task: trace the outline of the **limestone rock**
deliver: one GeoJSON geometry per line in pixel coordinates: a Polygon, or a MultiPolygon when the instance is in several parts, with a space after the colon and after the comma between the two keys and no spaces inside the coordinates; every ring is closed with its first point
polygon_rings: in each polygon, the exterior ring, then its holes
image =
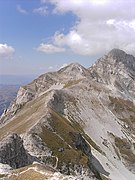
{"type": "Polygon", "coordinates": [[[0,144],[0,163],[7,164],[11,166],[13,168],[17,168],[25,166],[31,163],[32,163],[32,158],[27,152],[24,148],[22,139],[16,134],[12,134],[10,135],[4,139],[2,141],[0,144]]]}

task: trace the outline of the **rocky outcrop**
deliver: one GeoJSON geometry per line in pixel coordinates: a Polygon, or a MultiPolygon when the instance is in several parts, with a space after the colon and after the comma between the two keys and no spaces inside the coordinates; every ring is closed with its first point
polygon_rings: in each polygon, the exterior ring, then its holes
{"type": "Polygon", "coordinates": [[[106,172],[101,164],[94,156],[91,151],[91,147],[90,146],[83,137],[80,133],[70,133],[70,137],[71,136],[74,143],[77,149],[81,150],[88,158],[89,159],[88,164],[90,169],[95,175],[99,180],[102,180],[100,173],[101,174],[108,176],[109,174],[110,173],[106,172]]]}
{"type": "Polygon", "coordinates": [[[17,96],[14,101],[13,100],[9,107],[10,108],[6,109],[0,118],[0,123],[3,124],[13,117],[26,103],[30,101],[34,98],[34,94],[33,92],[29,90],[24,88],[25,87],[20,87],[18,92],[17,95],[17,96]]]}
{"type": "Polygon", "coordinates": [[[76,148],[79,149],[90,158],[92,157],[91,148],[89,144],[88,146],[88,144],[85,140],[80,133],[70,133],[70,137],[71,136],[73,141],[76,148]]]}
{"type": "Polygon", "coordinates": [[[25,165],[31,164],[34,159],[30,156],[24,148],[22,139],[16,134],[12,134],[10,135],[4,139],[2,141],[0,144],[0,163],[4,164],[8,164],[9,165],[13,168],[17,168],[27,166],[25,165]]]}

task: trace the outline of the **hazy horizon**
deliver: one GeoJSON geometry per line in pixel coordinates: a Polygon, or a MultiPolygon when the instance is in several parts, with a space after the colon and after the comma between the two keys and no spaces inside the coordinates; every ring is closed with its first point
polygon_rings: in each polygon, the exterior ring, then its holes
{"type": "Polygon", "coordinates": [[[0,75],[0,85],[21,85],[19,86],[24,85],[25,85],[29,83],[33,80],[39,76],[37,75],[0,75]]]}

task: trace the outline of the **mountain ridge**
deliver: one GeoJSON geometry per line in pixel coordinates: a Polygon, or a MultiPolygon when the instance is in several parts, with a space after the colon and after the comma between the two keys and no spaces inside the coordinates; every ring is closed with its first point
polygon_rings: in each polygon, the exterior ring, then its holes
{"type": "Polygon", "coordinates": [[[14,102],[5,112],[1,118],[0,140],[7,136],[10,132],[19,134],[23,140],[23,145],[30,155],[38,159],[39,162],[50,166],[64,174],[73,175],[78,179],[103,179],[122,180],[135,179],[135,146],[135,104],[134,106],[135,94],[134,89],[135,85],[135,81],[131,74],[134,73],[134,57],[128,55],[122,51],[114,49],[95,63],[92,67],[87,69],[77,63],[68,65],[57,72],[48,73],[41,76],[25,86],[21,87],[14,102]],[[127,58],[123,60],[121,57],[127,58]],[[129,61],[129,56],[132,59],[129,61]]]}

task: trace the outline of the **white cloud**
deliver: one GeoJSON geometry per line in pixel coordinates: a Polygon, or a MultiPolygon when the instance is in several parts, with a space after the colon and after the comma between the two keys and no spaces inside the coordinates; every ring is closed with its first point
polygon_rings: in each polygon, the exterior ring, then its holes
{"type": "Polygon", "coordinates": [[[47,44],[41,43],[39,47],[38,46],[37,51],[39,51],[50,54],[54,53],[58,53],[66,51],[65,50],[65,48],[56,46],[52,44],[47,44]]]}
{"type": "Polygon", "coordinates": [[[57,65],[50,66],[48,67],[48,71],[56,71],[60,68],[57,67],[60,67],[56,64],[57,65]]]}
{"type": "Polygon", "coordinates": [[[48,13],[48,7],[46,6],[42,6],[44,7],[40,7],[33,10],[34,13],[37,13],[41,15],[47,15],[48,13]]]}
{"type": "Polygon", "coordinates": [[[66,63],[63,64],[63,65],[59,67],[59,69],[63,68],[69,65],[66,63]]]}
{"type": "MultiPolygon", "coordinates": [[[[53,37],[53,41],[54,45],[62,47],[67,46],[74,52],[78,54],[87,55],[92,55],[104,53],[114,48],[119,48],[125,50],[130,53],[133,53],[135,49],[135,11],[134,0],[130,0],[126,1],[122,0],[82,0],[67,0],[69,1],[61,0],[62,1],[56,0],[49,0],[47,1],[51,3],[55,6],[54,12],[62,14],[63,13],[71,12],[77,16],[77,21],[68,33],[66,34],[56,32],[53,37]]],[[[42,0],[43,4],[47,2],[46,0],[42,0]]]]}
{"type": "Polygon", "coordinates": [[[0,59],[7,58],[11,58],[14,53],[15,53],[15,49],[11,46],[9,46],[6,44],[0,44],[0,59]]]}
{"type": "Polygon", "coordinates": [[[17,8],[18,12],[22,13],[23,14],[28,14],[28,12],[19,5],[17,5],[17,8]]]}
{"type": "Polygon", "coordinates": [[[47,69],[51,70],[55,67],[52,66],[48,66],[50,67],[47,69]]]}

